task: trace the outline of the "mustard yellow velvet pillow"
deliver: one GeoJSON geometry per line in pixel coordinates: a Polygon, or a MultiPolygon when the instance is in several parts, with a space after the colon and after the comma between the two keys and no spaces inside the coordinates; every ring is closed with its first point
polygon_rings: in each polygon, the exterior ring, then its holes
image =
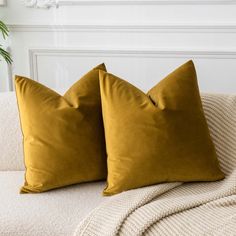
{"type": "Polygon", "coordinates": [[[41,192],[68,185],[84,182],[105,179],[107,174],[106,167],[106,156],[104,132],[101,109],[101,105],[99,83],[99,70],[106,71],[105,65],[101,64],[86,74],[69,89],[64,96],[62,96],[37,82],[20,76],[16,76],[15,83],[17,97],[24,142],[24,157],[26,170],[25,177],[25,184],[21,189],[21,193],[34,192],[41,192]]]}
{"type": "Polygon", "coordinates": [[[224,176],[220,170],[214,147],[211,139],[201,103],[195,70],[193,62],[189,61],[169,75],[154,87],[146,94],[127,82],[111,74],[100,71],[100,85],[103,117],[105,130],[106,143],[108,159],[108,171],[107,186],[104,191],[104,195],[110,195],[131,189],[163,182],[182,181],[213,181],[222,179],[224,176]]]}

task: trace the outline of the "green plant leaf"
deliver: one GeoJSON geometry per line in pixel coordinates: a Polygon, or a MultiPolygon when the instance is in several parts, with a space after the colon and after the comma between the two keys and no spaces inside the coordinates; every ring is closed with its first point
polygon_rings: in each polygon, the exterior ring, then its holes
{"type": "Polygon", "coordinates": [[[1,44],[0,46],[0,56],[2,56],[5,61],[9,64],[13,63],[12,62],[12,60],[10,54],[10,53],[1,48],[1,44]]]}
{"type": "Polygon", "coordinates": [[[0,30],[2,33],[4,39],[6,39],[6,38],[8,35],[9,31],[6,25],[1,21],[0,22],[0,30]]]}
{"type": "MultiPolygon", "coordinates": [[[[0,45],[0,56],[9,64],[11,64],[13,62],[11,57],[10,53],[5,50],[4,50],[2,45],[0,45]]],[[[0,22],[0,34],[2,33],[3,38],[6,39],[7,35],[8,37],[9,31],[6,25],[1,21],[0,22]]]]}

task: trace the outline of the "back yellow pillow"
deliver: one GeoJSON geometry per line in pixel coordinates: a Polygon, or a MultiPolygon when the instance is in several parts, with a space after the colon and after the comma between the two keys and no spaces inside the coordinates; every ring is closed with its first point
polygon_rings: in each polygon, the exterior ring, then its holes
{"type": "Polygon", "coordinates": [[[105,179],[107,174],[106,167],[106,157],[104,135],[104,131],[102,119],[99,83],[99,70],[106,71],[105,65],[101,64],[86,74],[68,90],[64,96],[62,96],[35,81],[16,75],[15,84],[22,130],[24,139],[24,155],[26,171],[25,176],[25,184],[21,189],[21,193],[32,192],[41,192],[68,185],[84,182],[105,179]]]}
{"type": "Polygon", "coordinates": [[[213,181],[222,179],[224,176],[220,170],[214,147],[211,139],[201,103],[195,69],[192,61],[189,61],[169,75],[159,83],[146,94],[127,82],[111,74],[100,71],[100,85],[105,133],[108,158],[108,171],[107,186],[104,191],[104,195],[110,195],[131,189],[164,182],[181,181],[213,181]]]}

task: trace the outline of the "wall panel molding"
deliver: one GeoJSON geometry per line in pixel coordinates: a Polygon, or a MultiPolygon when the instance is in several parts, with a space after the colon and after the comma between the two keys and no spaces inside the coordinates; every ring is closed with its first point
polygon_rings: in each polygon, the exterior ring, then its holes
{"type": "Polygon", "coordinates": [[[0,7],[4,6],[8,5],[7,4],[6,0],[0,0],[0,7]]]}
{"type": "Polygon", "coordinates": [[[161,25],[21,25],[13,24],[8,26],[12,32],[109,32],[107,33],[114,32],[124,32],[133,33],[131,32],[138,33],[147,33],[151,32],[158,33],[165,32],[176,33],[174,32],[181,33],[236,33],[236,24],[218,25],[195,25],[185,24],[173,25],[169,24],[161,25]]]}
{"type": "Polygon", "coordinates": [[[56,7],[66,6],[87,5],[219,5],[236,4],[236,0],[24,0],[24,4],[28,7],[41,8],[47,8],[56,7]]]}
{"type": "Polygon", "coordinates": [[[144,49],[140,50],[140,49],[134,50],[136,49],[130,50],[122,49],[109,49],[97,50],[93,48],[89,49],[68,48],[40,48],[36,49],[29,49],[29,54],[30,74],[31,78],[38,81],[38,66],[37,61],[38,57],[43,56],[47,57],[54,56],[63,57],[61,56],[72,57],[124,57],[147,58],[178,58],[195,59],[199,58],[216,59],[236,59],[236,50],[226,50],[228,51],[220,50],[182,50],[164,49],[166,50],[160,49],[144,49]]]}

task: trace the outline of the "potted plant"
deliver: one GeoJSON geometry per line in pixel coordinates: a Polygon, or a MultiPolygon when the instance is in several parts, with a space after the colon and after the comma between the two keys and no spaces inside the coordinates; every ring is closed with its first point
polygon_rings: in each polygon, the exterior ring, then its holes
{"type": "MultiPolygon", "coordinates": [[[[0,57],[1,57],[9,64],[13,63],[12,62],[12,60],[10,54],[10,53],[3,49],[3,47],[0,43],[0,57]]],[[[1,21],[0,22],[0,33],[2,33],[3,38],[6,39],[8,35],[9,31],[6,25],[1,21]]]]}

